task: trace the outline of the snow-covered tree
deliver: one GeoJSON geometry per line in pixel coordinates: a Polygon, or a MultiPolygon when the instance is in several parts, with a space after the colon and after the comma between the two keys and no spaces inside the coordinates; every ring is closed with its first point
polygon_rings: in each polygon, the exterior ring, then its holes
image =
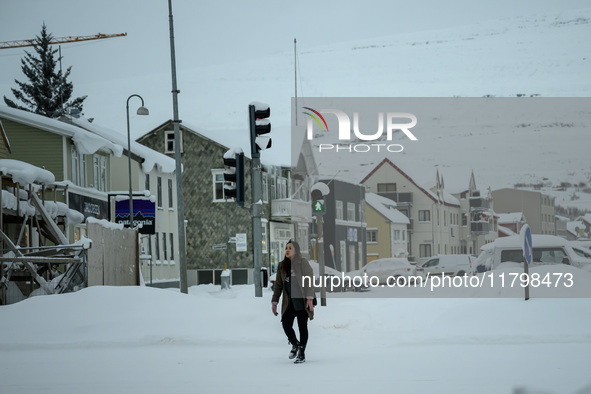
{"type": "Polygon", "coordinates": [[[51,43],[53,36],[47,32],[46,24],[43,24],[40,36],[36,36],[33,47],[37,55],[25,51],[26,55],[21,61],[23,74],[28,78],[28,82],[22,82],[15,80],[20,89],[11,88],[13,96],[23,104],[23,106],[4,96],[5,103],[10,107],[24,110],[53,118],[69,113],[71,108],[82,110],[83,102],[87,96],[79,97],[70,101],[73,90],[73,83],[67,81],[71,71],[71,66],[63,73],[57,66],[61,58],[55,56],[58,50],[52,48],[51,43]]]}

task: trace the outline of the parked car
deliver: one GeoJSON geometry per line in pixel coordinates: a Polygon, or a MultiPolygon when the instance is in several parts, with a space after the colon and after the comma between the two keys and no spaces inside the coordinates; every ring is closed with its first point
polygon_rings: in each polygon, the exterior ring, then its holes
{"type": "MultiPolygon", "coordinates": [[[[591,271],[591,259],[585,256],[585,251],[579,247],[575,247],[567,240],[558,236],[533,234],[532,237],[532,264],[536,265],[559,264],[566,264],[575,266],[586,270],[591,271]]],[[[476,268],[487,270],[493,269],[505,262],[515,262],[519,263],[523,262],[522,241],[520,236],[514,236],[499,238],[494,241],[481,247],[481,253],[476,262],[476,268]]]]}
{"type": "Polygon", "coordinates": [[[416,270],[418,275],[425,277],[429,274],[429,276],[440,275],[455,276],[472,275],[475,271],[475,264],[476,259],[474,256],[466,254],[451,254],[447,255],[438,255],[429,259],[425,262],[418,266],[416,270]]]}
{"type": "Polygon", "coordinates": [[[379,278],[379,284],[387,284],[388,277],[404,277],[408,278],[416,275],[415,266],[411,265],[406,258],[383,258],[372,261],[366,264],[360,271],[361,277],[365,274],[370,277],[373,276],[379,278]]]}

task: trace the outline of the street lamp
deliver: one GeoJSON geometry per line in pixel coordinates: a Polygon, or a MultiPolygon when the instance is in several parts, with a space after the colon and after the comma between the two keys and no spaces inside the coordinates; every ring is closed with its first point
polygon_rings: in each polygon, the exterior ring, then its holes
{"type": "Polygon", "coordinates": [[[142,104],[137,110],[137,115],[149,115],[149,111],[144,105],[144,100],[139,94],[133,94],[128,97],[126,106],[127,118],[127,128],[128,150],[128,159],[129,181],[129,220],[130,228],[133,228],[133,198],[132,183],[131,160],[131,140],[130,133],[129,110],[129,100],[133,97],[137,97],[141,99],[142,104]]]}

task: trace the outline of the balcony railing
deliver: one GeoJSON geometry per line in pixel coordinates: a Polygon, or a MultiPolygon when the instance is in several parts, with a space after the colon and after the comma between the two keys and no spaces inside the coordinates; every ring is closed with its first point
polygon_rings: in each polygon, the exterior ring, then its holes
{"type": "Polygon", "coordinates": [[[390,199],[402,205],[412,205],[413,199],[413,194],[410,192],[405,192],[403,193],[379,193],[379,195],[390,199]]]}
{"type": "Polygon", "coordinates": [[[471,225],[471,232],[474,233],[481,233],[479,234],[488,233],[489,231],[489,223],[487,222],[472,222],[471,225]]]}
{"type": "Polygon", "coordinates": [[[298,218],[308,217],[308,218],[312,216],[311,211],[311,203],[306,201],[293,199],[276,199],[271,201],[271,216],[274,218],[283,218],[300,217],[298,218]]]}
{"type": "Polygon", "coordinates": [[[488,209],[490,205],[488,199],[481,197],[471,197],[470,200],[470,208],[473,209],[488,209]]]}

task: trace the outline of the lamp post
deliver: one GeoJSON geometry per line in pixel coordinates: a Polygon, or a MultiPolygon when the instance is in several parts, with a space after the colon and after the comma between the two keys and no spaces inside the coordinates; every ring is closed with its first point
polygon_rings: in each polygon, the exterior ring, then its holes
{"type": "Polygon", "coordinates": [[[132,97],[136,97],[140,98],[142,104],[137,111],[137,115],[149,115],[149,111],[144,105],[144,100],[139,94],[133,94],[128,97],[126,106],[127,120],[127,128],[128,150],[128,159],[129,181],[129,227],[132,228],[134,227],[133,222],[133,198],[132,183],[131,160],[131,141],[130,132],[129,109],[129,101],[132,97]]]}

